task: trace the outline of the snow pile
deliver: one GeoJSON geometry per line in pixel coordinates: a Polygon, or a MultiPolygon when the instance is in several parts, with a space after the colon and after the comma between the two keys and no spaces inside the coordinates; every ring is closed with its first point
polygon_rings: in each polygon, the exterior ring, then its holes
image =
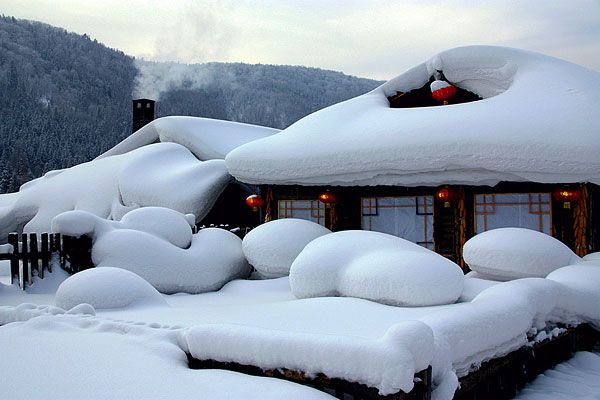
{"type": "Polygon", "coordinates": [[[450,184],[482,184],[493,185],[500,181],[571,182],[587,182],[600,183],[600,142],[596,139],[600,126],[596,105],[600,103],[600,73],[565,61],[527,51],[491,46],[468,46],[445,51],[366,94],[316,112],[300,120],[278,134],[243,145],[229,153],[226,158],[227,167],[232,175],[242,182],[268,184],[401,185],[408,186],[450,184]],[[447,106],[391,109],[386,97],[425,86],[439,69],[452,84],[477,94],[485,100],[447,106]]]}
{"type": "Polygon", "coordinates": [[[231,361],[242,364],[258,366],[264,369],[284,368],[306,372],[309,376],[322,373],[331,378],[340,378],[378,388],[380,394],[385,395],[401,391],[408,392],[414,387],[413,377],[415,373],[428,367],[433,355],[433,333],[428,326],[418,321],[406,321],[392,326],[378,341],[348,336],[340,336],[287,332],[276,332],[271,330],[233,325],[203,325],[192,328],[184,335],[190,354],[195,358],[204,360],[231,361]]]}
{"type": "Polygon", "coordinates": [[[127,307],[135,304],[156,305],[166,305],[165,301],[157,290],[137,275],[129,271],[118,268],[92,268],[78,273],[68,278],[59,286],[55,298],[55,305],[67,310],[83,303],[88,304],[97,309],[107,309],[127,307]]]}
{"type": "Polygon", "coordinates": [[[307,244],[318,237],[331,233],[330,230],[316,223],[302,219],[286,218],[268,222],[257,227],[248,233],[243,240],[243,252],[250,264],[264,277],[279,277],[288,275],[293,261],[307,244]]]}
{"type": "Polygon", "coordinates": [[[258,377],[221,370],[193,370],[188,368],[186,355],[178,345],[179,331],[167,328],[143,326],[107,321],[97,318],[85,318],[63,315],[52,317],[39,317],[24,323],[16,323],[0,327],[0,341],[3,351],[0,363],[2,374],[2,397],[13,399],[99,399],[212,399],[326,400],[333,399],[330,395],[311,388],[278,379],[258,377]],[[34,384],[31,375],[22,371],[32,365],[44,372],[36,375],[34,384]]]}
{"type": "Polygon", "coordinates": [[[560,283],[563,290],[558,300],[558,307],[566,313],[566,316],[560,319],[564,322],[590,322],[600,328],[600,265],[589,265],[587,262],[582,264],[570,265],[560,268],[550,273],[547,277],[548,280],[560,283]],[[570,321],[566,318],[575,316],[575,321],[570,321]]]}
{"type": "Polygon", "coordinates": [[[73,210],[84,210],[103,218],[118,220],[131,209],[148,206],[160,206],[170,208],[185,214],[193,213],[199,221],[208,213],[230,179],[222,160],[199,161],[186,147],[172,143],[158,143],[143,147],[121,155],[99,159],[60,171],[55,171],[22,186],[19,192],[9,197],[0,208],[0,239],[12,231],[18,231],[23,225],[26,232],[49,232],[51,219],[62,212],[73,210]]]}
{"type": "Polygon", "coordinates": [[[521,228],[500,228],[481,233],[468,240],[463,247],[463,258],[471,269],[493,279],[497,277],[501,279],[516,279],[526,277],[545,277],[556,269],[570,264],[579,261],[579,257],[560,241],[546,234],[532,230],[521,228]]]}
{"type": "Polygon", "coordinates": [[[156,207],[148,207],[132,211],[124,216],[120,222],[108,221],[82,211],[73,211],[61,214],[54,218],[52,225],[54,231],[68,235],[79,236],[85,234],[93,238],[92,260],[97,267],[116,267],[132,271],[144,279],[161,292],[166,293],[186,292],[197,293],[219,289],[230,280],[247,276],[250,269],[243,255],[241,239],[234,234],[223,229],[213,228],[204,229],[193,236],[185,216],[174,211],[156,207]]]}
{"type": "Polygon", "coordinates": [[[200,160],[223,159],[233,149],[243,144],[278,133],[278,129],[269,128],[261,126],[221,120],[184,116],[171,116],[156,119],[143,127],[108,151],[97,158],[102,158],[125,153],[156,142],[171,142],[179,144],[187,148],[200,160]]]}
{"type": "Polygon", "coordinates": [[[299,298],[326,296],[346,296],[362,298],[386,304],[401,306],[424,306],[454,303],[462,293],[464,276],[460,267],[449,260],[423,247],[392,235],[368,231],[342,231],[323,236],[310,242],[294,261],[290,270],[290,283],[293,294],[299,298]]]}

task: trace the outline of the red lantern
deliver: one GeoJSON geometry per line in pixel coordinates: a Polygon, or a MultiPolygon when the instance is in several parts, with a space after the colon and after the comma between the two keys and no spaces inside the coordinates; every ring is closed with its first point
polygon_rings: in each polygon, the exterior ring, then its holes
{"type": "Polygon", "coordinates": [[[444,207],[446,208],[450,207],[450,202],[456,200],[457,196],[455,191],[447,187],[441,187],[436,191],[435,198],[439,201],[444,202],[444,207]]]}
{"type": "Polygon", "coordinates": [[[430,86],[431,92],[432,92],[432,96],[435,100],[443,102],[444,105],[448,104],[448,100],[452,98],[456,95],[456,89],[457,88],[445,81],[439,80],[435,80],[437,81],[432,82],[430,86]]]}
{"type": "Polygon", "coordinates": [[[261,196],[259,195],[251,195],[246,198],[246,204],[250,207],[252,207],[252,210],[256,212],[263,205],[263,200],[261,196]]]}
{"type": "Polygon", "coordinates": [[[553,192],[553,196],[556,201],[563,202],[563,208],[570,209],[570,203],[578,201],[581,195],[581,191],[576,188],[558,188],[553,192]]]}
{"type": "Polygon", "coordinates": [[[334,194],[328,191],[323,192],[318,195],[318,200],[328,206],[336,201],[336,198],[334,194]]]}

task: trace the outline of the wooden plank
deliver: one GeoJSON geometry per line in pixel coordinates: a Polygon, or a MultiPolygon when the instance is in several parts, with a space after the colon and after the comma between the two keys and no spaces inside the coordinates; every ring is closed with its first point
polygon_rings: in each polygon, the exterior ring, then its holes
{"type": "Polygon", "coordinates": [[[27,285],[31,285],[32,281],[29,254],[28,238],[28,234],[21,234],[21,246],[20,257],[23,268],[22,269],[23,278],[24,284],[22,288],[23,290],[27,285]]]}
{"type": "Polygon", "coordinates": [[[43,272],[40,271],[40,264],[38,248],[38,239],[36,233],[29,233],[29,256],[32,273],[34,269],[37,273],[38,277],[43,278],[43,272]]]}
{"type": "Polygon", "coordinates": [[[48,233],[41,233],[41,248],[40,252],[42,265],[41,268],[42,277],[43,279],[44,269],[47,269],[51,273],[50,262],[49,263],[51,254],[49,248],[49,237],[48,233]]]}
{"type": "Polygon", "coordinates": [[[19,274],[19,259],[18,255],[19,251],[18,233],[10,233],[8,236],[8,243],[13,246],[13,250],[10,261],[11,277],[10,282],[13,283],[13,277],[19,274]]]}

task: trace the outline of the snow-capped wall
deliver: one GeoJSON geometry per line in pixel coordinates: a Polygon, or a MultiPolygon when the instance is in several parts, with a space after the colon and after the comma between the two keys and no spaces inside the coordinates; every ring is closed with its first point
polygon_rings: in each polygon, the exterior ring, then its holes
{"type": "Polygon", "coordinates": [[[366,94],[311,114],[276,135],[242,145],[227,155],[226,161],[230,174],[246,183],[361,185],[387,185],[494,184],[501,180],[547,182],[600,182],[600,142],[596,139],[600,128],[597,110],[600,99],[600,73],[562,60],[526,51],[500,47],[482,46],[468,46],[445,51],[366,94]],[[423,86],[437,70],[441,70],[449,81],[459,87],[478,94],[484,100],[447,106],[391,109],[387,97],[399,91],[406,92],[423,86]]]}

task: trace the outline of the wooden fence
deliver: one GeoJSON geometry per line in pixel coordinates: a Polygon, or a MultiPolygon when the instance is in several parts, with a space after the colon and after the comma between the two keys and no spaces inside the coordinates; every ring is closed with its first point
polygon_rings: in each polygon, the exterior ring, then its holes
{"type": "Polygon", "coordinates": [[[19,287],[24,290],[28,286],[32,286],[34,277],[44,279],[45,271],[52,272],[52,265],[51,260],[54,253],[59,257],[60,266],[71,274],[94,266],[91,260],[91,238],[86,236],[76,237],[63,235],[56,233],[43,233],[39,235],[35,233],[11,233],[8,237],[9,251],[0,252],[0,260],[10,260],[10,281],[12,285],[14,277],[18,277],[19,287]]]}

